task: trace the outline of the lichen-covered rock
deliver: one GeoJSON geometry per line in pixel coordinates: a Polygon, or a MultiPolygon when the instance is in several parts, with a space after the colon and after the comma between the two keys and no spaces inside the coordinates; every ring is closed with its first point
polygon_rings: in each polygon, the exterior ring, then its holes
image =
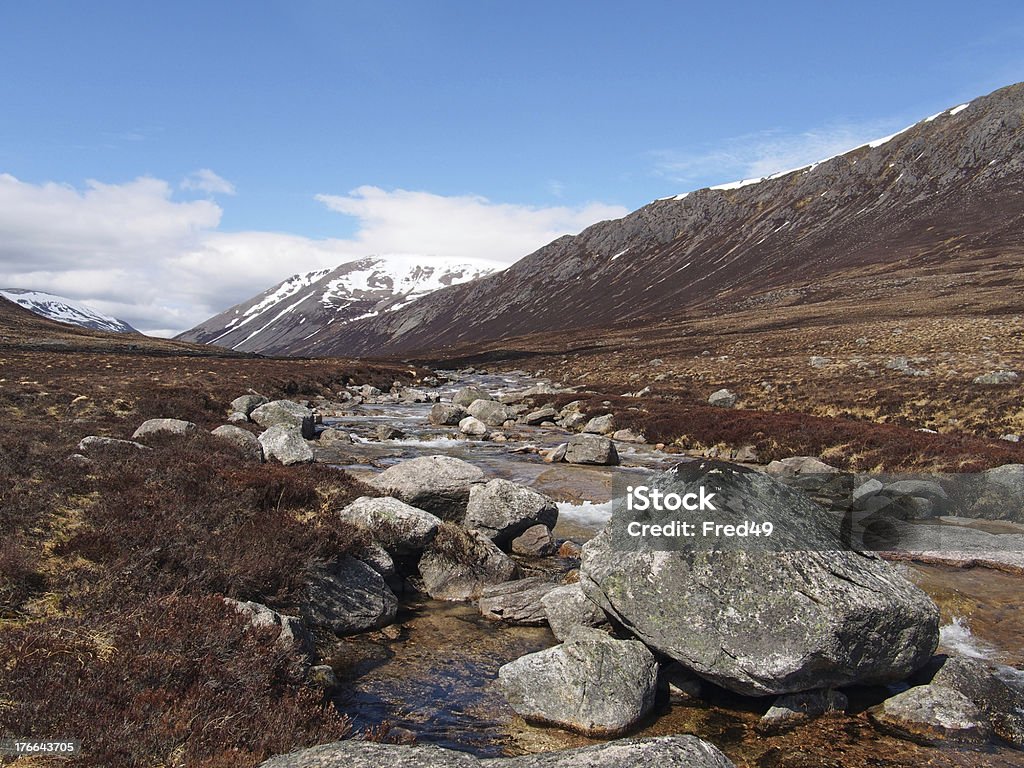
{"type": "Polygon", "coordinates": [[[231,402],[229,411],[235,413],[240,413],[248,418],[252,411],[260,406],[269,403],[268,398],[258,395],[249,394],[238,397],[231,402]]]}
{"type": "Polygon", "coordinates": [[[458,405],[443,403],[437,403],[432,407],[428,417],[429,424],[440,426],[453,426],[458,425],[462,418],[466,417],[466,412],[464,408],[458,405]]]}
{"type": "Polygon", "coordinates": [[[281,425],[271,427],[261,434],[258,439],[267,460],[278,460],[281,464],[288,465],[314,462],[314,454],[312,449],[295,428],[281,425]]]}
{"type": "Polygon", "coordinates": [[[164,433],[182,436],[199,433],[200,429],[196,424],[184,420],[169,418],[158,418],[145,421],[137,428],[132,437],[136,439],[158,433],[164,433]]]}
{"type": "Polygon", "coordinates": [[[546,622],[546,615],[542,602],[542,598],[558,586],[542,577],[532,577],[486,587],[482,590],[478,605],[481,614],[488,619],[519,625],[540,626],[546,622]]]}
{"type": "Polygon", "coordinates": [[[391,497],[360,497],[341,510],[339,517],[369,530],[372,536],[393,554],[403,555],[422,550],[433,540],[442,521],[434,515],[391,497]]]}
{"type": "Polygon", "coordinates": [[[614,442],[608,438],[600,435],[585,433],[572,436],[566,445],[564,456],[564,461],[574,464],[607,465],[616,465],[620,462],[614,442]]]}
{"type": "Polygon", "coordinates": [[[607,736],[622,733],[641,719],[653,707],[657,684],[657,663],[652,653],[641,643],[629,640],[617,640],[600,631],[580,629],[561,645],[522,657],[499,668],[498,679],[500,690],[514,710],[529,721],[552,724],[591,735],[607,736]]]}
{"type": "Polygon", "coordinates": [[[477,531],[465,531],[458,527],[450,524],[441,527],[419,562],[419,570],[426,592],[436,600],[470,600],[479,597],[485,587],[510,581],[516,576],[518,569],[514,561],[499,549],[489,538],[477,531]]]}
{"type": "Polygon", "coordinates": [[[541,601],[548,624],[557,639],[564,641],[579,627],[596,627],[608,621],[602,609],[585,595],[578,582],[558,587],[547,593],[541,601]]]}
{"type": "Polygon", "coordinates": [[[621,547],[612,534],[625,528],[616,514],[609,527],[583,547],[580,584],[586,595],[648,646],[680,662],[707,680],[745,695],[780,694],[859,683],[882,684],[902,680],[929,661],[938,641],[938,610],[929,597],[877,556],[845,550],[830,516],[807,497],[761,473],[725,462],[704,461],[681,464],[672,470],[674,492],[696,491],[701,485],[718,494],[717,523],[737,523],[739,518],[774,521],[771,549],[681,545],[677,551],[655,551],[649,546],[621,547]]]}
{"type": "Polygon", "coordinates": [[[397,599],[380,574],[371,566],[353,557],[347,555],[340,558],[334,563],[316,568],[307,578],[302,605],[302,615],[309,624],[328,629],[339,635],[354,634],[385,626],[394,620],[397,609],[397,599]]]}
{"type": "Polygon", "coordinates": [[[933,684],[913,687],[886,700],[881,704],[869,711],[870,718],[882,728],[927,744],[947,740],[965,743],[984,743],[990,738],[991,728],[984,715],[972,701],[960,692],[945,686],[933,684]]]}
{"type": "Polygon", "coordinates": [[[315,435],[315,428],[312,410],[298,403],[287,400],[278,400],[266,403],[255,408],[249,415],[250,419],[257,424],[266,428],[277,426],[291,427],[299,431],[302,437],[306,439],[313,439],[315,435]]]}
{"type": "Polygon", "coordinates": [[[484,484],[472,485],[463,525],[470,530],[477,530],[485,534],[500,548],[507,551],[511,546],[512,540],[534,525],[541,524],[550,529],[557,523],[558,511],[556,504],[548,497],[533,490],[504,479],[493,479],[484,484]]]}
{"type": "Polygon", "coordinates": [[[478,400],[493,400],[492,396],[484,390],[478,387],[472,386],[461,389],[452,397],[452,404],[466,408],[474,402],[478,400]]]}
{"type": "Polygon", "coordinates": [[[550,528],[542,524],[538,524],[531,527],[512,540],[511,549],[514,554],[535,557],[542,557],[553,554],[556,549],[554,537],[550,528]]]}
{"type": "Polygon", "coordinates": [[[213,436],[232,445],[248,458],[257,462],[262,462],[264,458],[263,449],[257,437],[252,432],[234,425],[229,424],[220,426],[212,431],[213,436]]]}
{"type": "Polygon", "coordinates": [[[369,480],[369,484],[383,493],[397,498],[415,507],[428,511],[444,520],[461,520],[464,516],[470,493],[471,485],[484,481],[484,474],[479,468],[457,458],[439,455],[415,458],[396,464],[369,480]]]}

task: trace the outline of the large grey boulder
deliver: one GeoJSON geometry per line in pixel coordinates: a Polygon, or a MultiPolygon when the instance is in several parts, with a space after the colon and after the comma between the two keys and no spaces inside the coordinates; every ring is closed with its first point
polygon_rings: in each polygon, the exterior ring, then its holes
{"type": "Polygon", "coordinates": [[[263,449],[257,437],[252,432],[234,425],[229,424],[220,426],[212,431],[213,436],[234,446],[237,450],[250,459],[257,462],[262,462],[264,458],[263,449]]]}
{"type": "Polygon", "coordinates": [[[503,425],[505,421],[516,418],[516,414],[514,410],[505,405],[490,399],[484,400],[479,398],[468,406],[467,411],[470,415],[478,419],[488,426],[499,426],[503,425]]]}
{"type": "MultiPolygon", "coordinates": [[[[780,694],[859,683],[883,684],[902,680],[928,661],[938,642],[938,610],[929,597],[877,556],[845,550],[832,517],[806,496],[758,472],[725,462],[701,461],[677,465],[670,475],[673,493],[696,492],[702,485],[716,494],[717,511],[704,513],[720,524],[771,520],[776,530],[759,548],[752,539],[733,545],[723,538],[688,545],[689,539],[678,539],[676,551],[655,551],[650,542],[626,541],[624,512],[614,513],[610,526],[583,547],[580,584],[586,595],[648,646],[684,664],[705,679],[744,695],[780,694]]],[[[666,518],[650,518],[652,524],[679,516],[670,512],[666,518]]]]}
{"type": "Polygon", "coordinates": [[[297,429],[305,439],[313,439],[315,435],[315,428],[312,410],[298,403],[287,400],[279,400],[266,403],[254,409],[249,415],[251,420],[257,424],[266,428],[277,426],[285,426],[297,429]]]}
{"type": "Polygon", "coordinates": [[[463,524],[467,529],[480,531],[506,552],[511,546],[512,540],[534,525],[541,524],[551,529],[557,524],[558,512],[556,504],[548,497],[533,490],[504,479],[493,479],[484,484],[471,486],[469,499],[463,524]]]}
{"type": "Polygon", "coordinates": [[[652,653],[641,642],[615,639],[600,631],[580,629],[561,645],[522,657],[501,667],[498,673],[498,687],[514,710],[528,721],[550,724],[591,735],[606,736],[620,734],[638,722],[653,707],[657,684],[657,663],[652,653]]]}
{"type": "Polygon", "coordinates": [[[331,743],[274,757],[260,764],[259,768],[590,768],[631,768],[635,766],[656,766],[660,768],[734,768],[733,764],[715,747],[693,735],[673,735],[640,739],[623,739],[575,749],[527,755],[511,758],[481,759],[464,752],[450,750],[431,745],[398,745],[356,740],[349,740],[331,743]]]}
{"type": "Polygon", "coordinates": [[[453,426],[458,425],[462,418],[466,417],[466,412],[464,408],[458,405],[443,403],[437,403],[432,407],[428,417],[429,423],[439,426],[453,426]]]}
{"type": "Polygon", "coordinates": [[[586,596],[578,583],[574,583],[558,587],[545,594],[541,601],[546,619],[553,634],[560,640],[565,640],[580,627],[596,627],[606,622],[606,617],[602,609],[586,596]]]}
{"type": "Polygon", "coordinates": [[[240,413],[247,417],[249,417],[253,410],[269,402],[268,398],[260,395],[248,394],[239,397],[233,400],[230,405],[229,412],[234,413],[240,413]]]}
{"type": "Polygon", "coordinates": [[[182,436],[199,433],[200,429],[196,424],[184,420],[169,418],[148,419],[140,425],[133,434],[133,440],[158,433],[164,433],[182,436]]]}
{"type": "Polygon", "coordinates": [[[484,480],[484,474],[479,468],[457,458],[439,455],[435,456],[420,457],[402,462],[391,467],[367,481],[373,487],[387,495],[395,497],[411,505],[429,512],[445,520],[461,520],[465,513],[471,486],[484,480]]]}
{"type": "Polygon", "coordinates": [[[436,600],[471,600],[480,596],[485,587],[510,581],[516,576],[518,569],[514,561],[485,536],[478,531],[465,531],[452,524],[441,527],[419,562],[419,571],[426,592],[436,600]]]}
{"type": "Polygon", "coordinates": [[[960,692],[942,685],[926,685],[913,687],[886,700],[881,704],[869,710],[869,717],[884,729],[926,744],[946,740],[964,743],[984,743],[991,737],[991,728],[984,715],[972,701],[960,692]]]}
{"type": "Polygon", "coordinates": [[[441,523],[440,519],[432,514],[390,497],[360,497],[341,510],[339,517],[369,530],[372,536],[393,554],[403,555],[422,550],[433,540],[441,523]]]}
{"type": "Polygon", "coordinates": [[[452,399],[453,404],[467,409],[474,401],[481,400],[493,400],[492,396],[484,390],[478,387],[473,386],[462,389],[455,393],[452,399]]]}
{"type": "Polygon", "coordinates": [[[307,577],[301,609],[303,617],[310,624],[328,629],[339,635],[354,634],[385,626],[394,620],[397,609],[397,599],[380,574],[371,566],[351,556],[345,555],[332,564],[316,567],[307,577]]]}
{"type": "Polygon", "coordinates": [[[546,622],[546,615],[541,600],[558,586],[543,577],[532,577],[486,587],[482,590],[478,605],[481,614],[488,619],[519,625],[540,626],[546,622]]]}
{"type": "Polygon", "coordinates": [[[566,446],[564,461],[573,464],[604,465],[617,465],[620,461],[613,441],[604,436],[592,434],[579,434],[570,438],[566,446]]]}
{"type": "Polygon", "coordinates": [[[263,451],[264,456],[269,460],[276,460],[285,465],[290,465],[314,462],[314,451],[294,427],[279,425],[271,427],[261,434],[258,439],[263,451]]]}

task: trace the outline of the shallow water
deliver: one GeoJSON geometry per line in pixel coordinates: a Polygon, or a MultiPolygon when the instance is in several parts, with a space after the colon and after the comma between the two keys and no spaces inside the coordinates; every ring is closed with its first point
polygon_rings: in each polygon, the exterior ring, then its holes
{"type": "MultiPolygon", "coordinates": [[[[483,619],[473,605],[424,601],[405,607],[398,617],[402,635],[391,640],[379,632],[341,641],[332,662],[342,682],[334,703],[362,730],[386,722],[413,732],[418,742],[438,744],[484,756],[544,751],[596,743],[590,739],[555,728],[529,726],[510,709],[495,687],[498,667],[522,655],[548,647],[557,642],[547,628],[510,627],[483,619]]],[[[455,427],[434,427],[425,420],[432,404],[355,406],[348,415],[324,423],[353,432],[361,441],[325,453],[318,450],[318,459],[349,468],[356,474],[370,475],[404,459],[439,453],[462,458],[482,468],[488,477],[501,477],[533,487],[559,501],[560,516],[555,536],[584,542],[601,529],[610,514],[611,469],[545,463],[537,453],[522,448],[551,448],[569,437],[565,430],[518,427],[508,431],[509,443],[460,439],[455,427]],[[372,435],[382,422],[401,428],[409,437],[397,441],[377,442],[372,435]]],[[[695,733],[720,747],[740,766],[988,766],[1024,766],[1022,752],[996,747],[984,749],[926,748],[878,733],[862,711],[890,694],[882,688],[851,691],[852,714],[817,720],[782,736],[764,737],[755,732],[756,722],[771,703],[770,699],[745,699],[717,689],[702,702],[671,702],[663,695],[654,714],[634,734],[695,733]]],[[[939,566],[899,565],[941,606],[943,650],[956,651],[1001,664],[1005,678],[1024,683],[1024,619],[1019,608],[1023,578],[985,569],[961,570],[939,566]]],[[[440,388],[444,399],[463,386],[479,385],[496,395],[536,383],[519,376],[471,376],[440,388]]],[[[667,467],[683,458],[654,451],[650,446],[620,446],[624,466],[667,467]]]]}

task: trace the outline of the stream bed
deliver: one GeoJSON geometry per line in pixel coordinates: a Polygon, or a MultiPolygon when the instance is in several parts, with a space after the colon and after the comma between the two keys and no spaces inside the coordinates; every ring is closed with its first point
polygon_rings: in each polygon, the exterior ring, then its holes
{"type": "MultiPolygon", "coordinates": [[[[592,739],[552,727],[534,727],[521,720],[496,690],[497,671],[500,665],[558,642],[547,628],[509,626],[483,619],[473,604],[422,600],[404,601],[394,628],[341,640],[331,661],[341,682],[333,701],[359,731],[386,724],[420,743],[431,743],[484,756],[514,755],[597,743],[592,739]]],[[[571,433],[561,429],[519,426],[507,432],[508,442],[475,441],[458,436],[458,428],[431,426],[426,419],[432,404],[354,405],[342,416],[324,419],[325,426],[351,431],[356,443],[317,450],[317,459],[365,477],[405,459],[437,454],[459,457],[481,468],[489,478],[505,478],[547,494],[560,504],[556,538],[585,542],[602,528],[611,513],[611,468],[545,463],[538,452],[564,442],[571,433]],[[406,438],[378,442],[374,432],[383,423],[401,430],[406,438]]],[[[772,699],[749,699],[718,690],[700,701],[671,701],[663,694],[654,713],[632,736],[695,733],[720,747],[740,766],[1023,766],[1024,754],[998,745],[984,748],[924,747],[879,733],[867,720],[863,711],[892,693],[884,689],[853,690],[849,715],[821,718],[778,737],[764,738],[754,728],[772,699]]],[[[942,612],[941,649],[1000,663],[1006,677],[1024,685],[1024,616],[1020,611],[1021,577],[982,568],[966,570],[933,565],[896,564],[936,601],[942,612]]],[[[537,382],[516,374],[462,376],[436,389],[446,401],[461,387],[476,385],[496,395],[524,390],[537,382]]],[[[652,446],[618,444],[622,466],[613,470],[665,468],[687,457],[656,451],[652,446]]]]}

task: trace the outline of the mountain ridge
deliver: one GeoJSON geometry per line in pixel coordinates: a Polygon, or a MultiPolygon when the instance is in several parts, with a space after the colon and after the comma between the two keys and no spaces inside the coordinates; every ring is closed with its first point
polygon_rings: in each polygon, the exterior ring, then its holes
{"type": "Polygon", "coordinates": [[[115,317],[107,315],[82,302],[46,292],[27,289],[4,288],[0,290],[0,296],[38,315],[56,321],[94,330],[108,331],[115,333],[140,334],[137,330],[127,323],[115,317]]]}
{"type": "Polygon", "coordinates": [[[295,274],[263,292],[220,313],[176,337],[180,340],[218,345],[236,350],[266,354],[288,354],[296,345],[313,339],[334,325],[396,311],[436,290],[491,274],[497,266],[491,263],[391,255],[387,256],[371,256],[342,264],[335,268],[295,274]]]}
{"type": "Polygon", "coordinates": [[[388,315],[359,320],[288,349],[289,354],[402,354],[436,352],[473,342],[659,318],[724,299],[748,300],[760,293],[783,290],[794,282],[880,265],[931,271],[962,258],[987,256],[1021,242],[1024,196],[1019,181],[1024,168],[1024,84],[1016,84],[922,120],[897,134],[809,166],[749,183],[739,182],[657,200],[619,219],[596,223],[578,235],[560,237],[499,273],[435,293],[388,315]]]}

